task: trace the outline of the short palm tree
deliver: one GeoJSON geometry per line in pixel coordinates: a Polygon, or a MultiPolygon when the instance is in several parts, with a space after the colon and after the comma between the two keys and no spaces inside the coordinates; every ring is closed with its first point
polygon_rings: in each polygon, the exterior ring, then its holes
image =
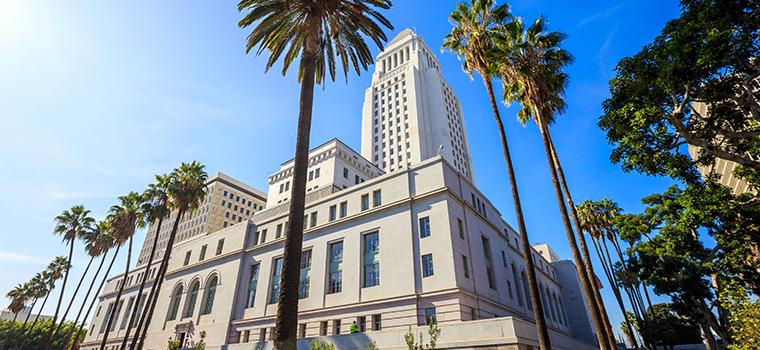
{"type": "Polygon", "coordinates": [[[55,326],[63,299],[63,297],[67,282],[74,249],[74,244],[77,238],[85,231],[91,228],[95,221],[90,215],[90,211],[86,209],[81,205],[74,205],[71,209],[63,211],[60,215],[55,218],[56,225],[53,233],[63,236],[63,241],[69,246],[68,263],[63,275],[63,281],[60,292],[59,298],[45,344],[45,348],[49,348],[52,341],[52,337],[56,327],[55,326]]]}
{"type": "Polygon", "coordinates": [[[200,206],[207,194],[207,188],[206,184],[208,176],[203,165],[195,161],[188,163],[183,163],[177,168],[173,170],[169,176],[168,182],[166,190],[168,197],[167,201],[169,208],[176,211],[177,214],[174,220],[172,228],[153,287],[154,299],[149,299],[150,305],[145,315],[145,319],[139,341],[137,344],[137,349],[142,349],[147,331],[152,318],[163,281],[164,281],[167,270],[169,257],[171,253],[180,221],[186,212],[196,210],[200,206]]]}
{"type": "Polygon", "coordinates": [[[107,226],[103,221],[96,223],[92,229],[87,231],[82,234],[81,239],[85,245],[85,250],[91,258],[100,258],[100,261],[96,270],[92,278],[82,303],[73,322],[74,327],[71,327],[65,337],[66,341],[63,344],[67,344],[69,338],[77,328],[76,326],[83,312],[87,301],[93,289],[95,283],[99,275],[106,260],[108,250],[110,249],[109,242],[110,238],[108,237],[107,226]]]}
{"type": "MultiPolygon", "coordinates": [[[[101,290],[106,282],[120,250],[121,246],[115,239],[111,231],[111,221],[108,219],[98,222],[93,231],[96,236],[94,240],[92,249],[94,253],[102,254],[104,261],[109,251],[114,250],[111,260],[98,286],[95,291],[101,290]]],[[[64,344],[68,345],[70,339],[73,334],[80,334],[85,325],[90,313],[98,299],[97,292],[91,300],[81,321],[79,327],[73,327],[67,335],[64,344]],[[76,328],[76,332],[72,331],[76,328]]],[[[87,297],[83,302],[82,307],[87,301],[87,297]]],[[[74,339],[75,345],[78,339],[74,339]]],[[[93,279],[94,283],[97,274],[93,279]]]]}
{"type": "Polygon", "coordinates": [[[136,347],[145,317],[145,310],[140,313],[139,307],[141,302],[145,304],[144,310],[149,305],[149,301],[154,297],[153,287],[147,298],[147,301],[141,301],[144,288],[149,276],[148,275],[153,262],[162,226],[163,220],[168,217],[170,213],[168,188],[170,184],[170,177],[167,175],[155,175],[155,183],[149,184],[146,190],[143,194],[144,201],[141,209],[146,222],[156,224],[156,231],[152,244],[152,248],[143,275],[133,309],[122,344],[121,349],[126,348],[133,322],[137,322],[137,326],[134,337],[130,345],[130,350],[136,347]],[[139,314],[141,316],[139,320],[136,320],[139,314]]]}
{"type": "Polygon", "coordinates": [[[449,16],[453,26],[451,33],[444,38],[443,48],[452,52],[463,59],[463,67],[470,76],[474,73],[480,74],[484,82],[501,141],[503,153],[508,173],[520,236],[521,248],[527,275],[531,301],[541,349],[552,349],[545,320],[543,307],[540,301],[538,284],[536,276],[534,263],[530,253],[532,249],[530,245],[521,205],[517,183],[506,134],[495,97],[492,81],[495,71],[493,60],[490,56],[494,48],[494,40],[502,30],[513,19],[506,4],[496,5],[494,0],[478,0],[469,5],[463,2],[458,4],[455,11],[449,16]]]}
{"type": "Polygon", "coordinates": [[[47,271],[43,271],[36,274],[29,282],[31,292],[32,302],[29,313],[26,316],[21,329],[22,335],[26,327],[27,322],[32,314],[35,307],[40,298],[44,298],[48,293],[49,275],[47,271]]]}
{"type": "MultiPolygon", "coordinates": [[[[117,244],[122,245],[128,242],[127,260],[125,266],[125,270],[115,298],[114,305],[119,305],[120,299],[127,282],[130,267],[134,235],[137,229],[145,227],[145,219],[142,211],[143,201],[143,197],[138,192],[131,192],[126,195],[119,197],[120,204],[112,206],[109,212],[110,230],[117,244]]],[[[107,342],[108,336],[117,312],[112,312],[109,316],[106,325],[106,330],[101,341],[100,349],[103,350],[107,342]]]]}
{"type": "Polygon", "coordinates": [[[358,74],[374,61],[363,35],[380,47],[387,38],[382,27],[393,29],[392,24],[376,9],[390,9],[391,0],[335,0],[325,1],[303,0],[241,0],[238,5],[239,11],[247,11],[238,24],[244,28],[255,25],[247,40],[246,51],[255,50],[257,55],[269,50],[270,54],[266,67],[267,71],[283,56],[282,74],[286,72],[294,60],[299,59],[298,79],[301,85],[299,111],[293,172],[293,185],[290,197],[289,224],[285,243],[281,284],[275,333],[275,348],[286,350],[295,349],[297,334],[298,288],[300,277],[300,265],[303,234],[303,224],[310,134],[312,114],[314,85],[324,82],[328,74],[334,81],[338,64],[342,65],[346,78],[351,67],[358,74]]]}

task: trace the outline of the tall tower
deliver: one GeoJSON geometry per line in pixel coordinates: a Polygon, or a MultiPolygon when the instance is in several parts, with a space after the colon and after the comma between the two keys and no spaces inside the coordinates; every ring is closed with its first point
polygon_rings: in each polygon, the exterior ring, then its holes
{"type": "Polygon", "coordinates": [[[371,161],[380,168],[389,172],[426,160],[439,154],[456,168],[461,173],[472,180],[473,174],[469,148],[460,104],[455,94],[442,75],[438,61],[420,37],[410,29],[405,29],[395,37],[377,57],[371,86],[366,90],[362,114],[362,156],[371,161]]]}

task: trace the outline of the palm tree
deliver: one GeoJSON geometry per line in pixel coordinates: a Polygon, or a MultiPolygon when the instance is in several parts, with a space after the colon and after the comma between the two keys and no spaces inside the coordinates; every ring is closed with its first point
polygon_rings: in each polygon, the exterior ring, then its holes
{"type": "Polygon", "coordinates": [[[85,307],[86,302],[89,298],[90,294],[106,260],[107,254],[111,246],[112,239],[108,233],[108,224],[104,221],[100,221],[92,229],[85,232],[81,238],[85,244],[85,249],[88,255],[92,257],[100,257],[100,262],[93,276],[78,312],[69,331],[65,337],[64,345],[68,345],[68,340],[73,333],[85,307]]]}
{"type": "Polygon", "coordinates": [[[74,205],[71,209],[63,211],[60,215],[55,218],[56,226],[53,232],[63,236],[63,240],[69,246],[68,263],[64,272],[62,285],[59,298],[45,344],[45,348],[49,348],[52,341],[53,333],[56,327],[55,326],[63,299],[63,297],[67,282],[71,264],[75,241],[83,232],[90,229],[95,221],[90,215],[90,211],[86,209],[81,205],[74,205]]]}
{"type": "Polygon", "coordinates": [[[26,316],[24,321],[22,325],[21,332],[23,334],[27,323],[32,313],[37,302],[41,298],[45,297],[48,292],[48,288],[49,274],[47,271],[43,271],[38,273],[29,281],[30,287],[31,296],[33,299],[29,312],[26,316]]]}
{"type": "MultiPolygon", "coordinates": [[[[100,252],[102,252],[104,260],[110,249],[116,248],[110,262],[96,291],[102,290],[103,286],[107,280],[110,272],[120,251],[121,245],[117,243],[111,231],[111,224],[110,220],[105,220],[98,223],[95,230],[99,233],[95,244],[100,252]]],[[[68,334],[64,343],[68,345],[69,340],[73,334],[80,334],[85,324],[94,305],[98,299],[97,292],[93,297],[81,322],[78,328],[72,327],[77,329],[76,333],[72,332],[68,334]]],[[[74,342],[76,344],[76,338],[74,342]]]]}
{"type": "Polygon", "coordinates": [[[607,334],[611,337],[614,337],[613,329],[598,285],[596,282],[596,275],[591,258],[587,243],[585,238],[584,231],[588,231],[582,224],[576,207],[573,200],[560,162],[550,134],[547,128],[547,135],[549,139],[552,153],[553,162],[556,168],[561,186],[567,202],[573,222],[574,227],[578,233],[578,238],[585,266],[585,271],[591,284],[593,295],[593,299],[598,309],[607,334]]]}
{"type": "Polygon", "coordinates": [[[564,197],[559,181],[547,126],[553,122],[555,116],[562,113],[565,109],[564,94],[568,77],[562,70],[573,61],[572,56],[560,45],[566,36],[559,32],[546,32],[544,17],[539,17],[533,24],[526,28],[521,19],[517,19],[505,26],[503,34],[496,37],[497,48],[494,52],[495,58],[499,63],[498,71],[502,77],[505,103],[519,102],[522,107],[517,116],[519,121],[525,124],[532,119],[538,127],[541,134],[554,189],[562,221],[571,250],[587,305],[591,310],[591,316],[601,343],[611,350],[615,348],[614,336],[607,331],[603,316],[594,298],[594,294],[591,280],[587,273],[571,224],[564,197]]]}
{"type": "Polygon", "coordinates": [[[267,50],[271,53],[266,66],[268,71],[284,53],[282,73],[286,72],[294,60],[300,57],[298,76],[301,87],[293,176],[293,186],[290,198],[289,223],[284,250],[282,275],[275,334],[275,346],[279,349],[295,349],[297,334],[298,288],[300,277],[300,266],[303,232],[303,221],[308,163],[309,144],[312,115],[314,84],[324,83],[327,73],[334,81],[336,73],[336,55],[340,60],[346,80],[351,67],[358,74],[374,61],[363,34],[380,47],[387,38],[381,26],[392,29],[392,25],[377,9],[390,9],[391,0],[338,0],[324,1],[302,0],[241,0],[238,5],[239,11],[248,11],[238,25],[243,28],[256,24],[247,39],[246,52],[256,49],[257,56],[267,50]]]}
{"type": "MultiPolygon", "coordinates": [[[[146,222],[157,224],[151,251],[142,278],[132,313],[128,323],[126,333],[122,342],[121,349],[125,349],[129,338],[131,329],[136,318],[140,315],[134,337],[130,345],[130,349],[135,349],[140,332],[142,328],[145,317],[145,309],[139,314],[139,307],[141,304],[142,295],[154,257],[160,234],[163,220],[170,215],[170,210],[168,206],[168,189],[170,177],[166,175],[155,175],[156,182],[148,185],[148,187],[143,194],[144,201],[141,209],[146,222]]],[[[153,298],[153,288],[151,290],[148,301],[153,298]]],[[[148,302],[143,301],[146,310],[148,302]]]]}
{"type": "Polygon", "coordinates": [[[155,297],[151,300],[149,297],[150,307],[145,315],[145,319],[137,349],[142,349],[147,331],[151,321],[161,287],[167,271],[169,257],[171,253],[180,221],[186,212],[196,210],[200,205],[207,194],[207,188],[206,183],[208,176],[204,169],[206,167],[195,161],[188,163],[182,163],[179,168],[173,170],[169,177],[166,191],[168,195],[167,199],[168,207],[177,212],[171,231],[154,284],[152,293],[155,297]]]}
{"type": "Polygon", "coordinates": [[[492,82],[494,75],[494,65],[490,56],[494,46],[494,38],[499,35],[502,29],[512,18],[507,5],[496,5],[494,0],[473,1],[471,6],[463,2],[458,4],[455,11],[449,16],[453,26],[451,33],[444,38],[443,48],[455,53],[458,57],[463,58],[463,67],[471,77],[475,72],[481,75],[484,82],[501,141],[503,152],[508,173],[520,236],[521,248],[526,269],[532,306],[541,349],[551,349],[551,345],[540,299],[538,286],[533,259],[530,253],[532,249],[530,245],[519,196],[516,178],[506,135],[494,93],[492,82]]]}
{"type": "MultiPolygon", "coordinates": [[[[29,330],[33,330],[50,295],[55,286],[56,281],[63,277],[64,273],[70,266],[69,261],[64,256],[59,256],[49,263],[45,271],[47,274],[47,279],[46,281],[47,285],[45,297],[41,306],[29,330]]],[[[26,333],[22,332],[21,342],[24,343],[26,333]]]]}
{"type": "Polygon", "coordinates": [[[136,229],[145,227],[145,219],[142,211],[143,201],[141,194],[131,191],[128,195],[119,197],[120,203],[111,207],[108,217],[111,223],[110,230],[114,237],[116,243],[120,246],[128,242],[127,260],[125,266],[125,270],[115,298],[114,305],[115,311],[110,313],[106,325],[106,329],[100,347],[101,350],[105,348],[109,333],[118,310],[115,306],[119,305],[121,296],[127,282],[131,260],[133,243],[133,239],[136,229]]]}
{"type": "Polygon", "coordinates": [[[25,307],[30,298],[30,286],[27,282],[23,284],[19,284],[14,288],[9,291],[6,295],[11,301],[8,310],[12,312],[14,315],[12,322],[15,322],[18,315],[25,307]]]}
{"type": "MultiPolygon", "coordinates": [[[[603,220],[599,203],[587,200],[578,205],[578,210],[582,227],[584,227],[592,238],[595,250],[601,263],[606,276],[620,309],[624,316],[624,321],[629,329],[628,332],[633,335],[633,327],[626,311],[619,289],[619,285],[613,274],[609,261],[602,251],[601,248],[600,240],[604,240],[605,235],[602,228],[603,220]]],[[[634,336],[632,345],[636,348],[639,348],[634,336]]]]}

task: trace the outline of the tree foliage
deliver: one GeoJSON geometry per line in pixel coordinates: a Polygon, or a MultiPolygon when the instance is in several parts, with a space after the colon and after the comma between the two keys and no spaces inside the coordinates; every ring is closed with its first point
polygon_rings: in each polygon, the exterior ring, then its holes
{"type": "MultiPolygon", "coordinates": [[[[7,344],[8,349],[21,350],[37,350],[42,348],[52,325],[51,319],[38,322],[30,329],[27,325],[26,333],[22,336],[22,328],[23,322],[19,321],[14,322],[5,320],[0,320],[0,335],[10,340],[19,340],[23,339],[23,341],[16,341],[14,345],[7,344]]],[[[64,346],[69,332],[74,332],[77,325],[71,322],[64,322],[60,332],[58,332],[52,341],[52,350],[66,350],[64,346]]],[[[86,330],[80,330],[78,337],[73,335],[72,339],[76,339],[76,345],[85,338],[86,330]]]]}
{"type": "Polygon", "coordinates": [[[756,0],[683,0],[681,16],[667,23],[661,34],[637,54],[623,59],[618,63],[615,76],[610,82],[611,97],[604,102],[604,113],[598,124],[607,134],[607,138],[614,146],[611,159],[622,164],[624,169],[657,175],[667,175],[692,183],[700,181],[694,164],[686,152],[686,144],[699,147],[696,164],[710,165],[716,157],[733,161],[743,165],[743,174],[756,181],[760,173],[760,108],[758,104],[760,77],[760,3],[756,0]]]}

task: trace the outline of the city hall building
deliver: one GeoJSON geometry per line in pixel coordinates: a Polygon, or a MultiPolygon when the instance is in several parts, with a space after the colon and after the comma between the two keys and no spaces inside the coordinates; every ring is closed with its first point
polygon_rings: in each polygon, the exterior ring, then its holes
{"type": "MultiPolygon", "coordinates": [[[[307,349],[310,338],[321,337],[342,349],[366,349],[371,341],[380,349],[405,349],[404,334],[411,328],[417,334],[433,321],[442,329],[438,349],[533,349],[538,345],[522,256],[529,253],[535,260],[541,298],[554,348],[578,350],[597,348],[572,262],[560,259],[546,244],[524,253],[518,246],[518,233],[505,222],[500,213],[476,187],[461,109],[455,94],[441,74],[437,60],[419,36],[407,28],[394,38],[377,58],[376,69],[363,106],[361,154],[335,138],[310,150],[299,300],[299,348],[307,349]],[[353,321],[359,326],[359,334],[348,334],[353,321]]],[[[208,349],[271,349],[281,277],[284,236],[287,230],[293,163],[290,159],[270,176],[266,194],[221,173],[209,178],[209,193],[200,208],[182,218],[152,322],[147,330],[146,349],[166,349],[168,339],[180,339],[185,348],[197,344],[203,331],[208,349]]],[[[142,276],[146,273],[151,287],[170,232],[165,224],[160,233],[150,227],[137,266],[129,273],[121,300],[114,300],[124,276],[113,276],[102,290],[82,348],[96,349],[108,332],[107,349],[118,349],[127,331],[142,276]],[[159,235],[156,257],[150,269],[146,270],[155,235],[159,235]],[[115,314],[110,330],[105,328],[109,315],[115,314]]]]}

